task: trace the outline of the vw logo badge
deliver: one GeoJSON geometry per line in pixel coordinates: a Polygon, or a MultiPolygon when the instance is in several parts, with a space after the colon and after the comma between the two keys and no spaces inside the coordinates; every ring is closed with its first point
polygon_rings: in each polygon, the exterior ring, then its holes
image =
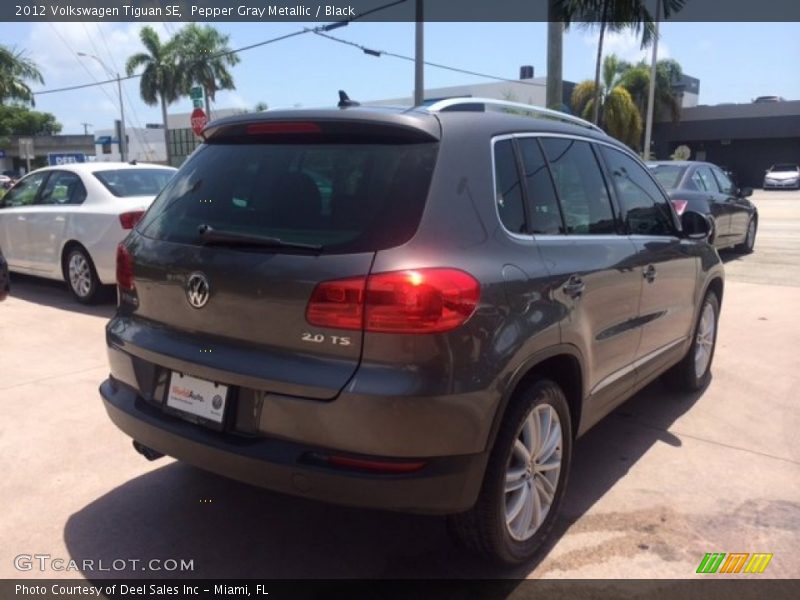
{"type": "Polygon", "coordinates": [[[187,281],[186,290],[187,299],[191,306],[198,309],[204,307],[208,301],[210,293],[210,287],[207,277],[201,273],[193,273],[187,281]]]}

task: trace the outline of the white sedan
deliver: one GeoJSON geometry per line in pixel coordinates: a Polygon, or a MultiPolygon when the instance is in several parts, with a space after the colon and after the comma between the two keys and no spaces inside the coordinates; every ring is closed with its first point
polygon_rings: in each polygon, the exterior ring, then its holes
{"type": "Polygon", "coordinates": [[[116,283],[116,248],[141,217],[154,198],[172,177],[176,169],[157,165],[102,162],[74,164],[38,169],[22,179],[0,199],[0,244],[11,271],[66,281],[70,290],[79,302],[92,302],[100,285],[116,283]]]}

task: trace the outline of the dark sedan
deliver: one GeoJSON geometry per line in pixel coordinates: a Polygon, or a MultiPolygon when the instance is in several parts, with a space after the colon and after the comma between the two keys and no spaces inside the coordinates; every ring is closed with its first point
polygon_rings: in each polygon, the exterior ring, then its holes
{"type": "Polygon", "coordinates": [[[10,286],[9,279],[9,275],[7,263],[2,253],[2,249],[0,249],[0,301],[4,300],[7,296],[9,292],[10,286]]]}
{"type": "Polygon", "coordinates": [[[714,233],[710,241],[719,249],[732,248],[741,253],[749,253],[753,251],[758,224],[758,215],[756,207],[748,198],[753,192],[752,188],[738,188],[723,170],[711,163],[690,161],[660,161],[647,163],[651,172],[666,190],[675,208],[679,215],[688,210],[702,213],[711,217],[714,223],[714,233]]]}

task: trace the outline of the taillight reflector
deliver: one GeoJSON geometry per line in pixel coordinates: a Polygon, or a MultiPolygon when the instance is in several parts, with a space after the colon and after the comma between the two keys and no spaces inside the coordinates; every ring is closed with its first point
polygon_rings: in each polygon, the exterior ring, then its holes
{"type": "Polygon", "coordinates": [[[119,288],[126,291],[132,291],[135,289],[133,269],[133,260],[131,255],[127,248],[121,243],[117,246],[116,267],[116,277],[119,288]]]}
{"type": "Polygon", "coordinates": [[[684,213],[686,209],[688,204],[688,200],[678,199],[673,199],[671,201],[674,208],[678,216],[680,216],[684,213]]]}
{"type": "Polygon", "coordinates": [[[253,123],[246,126],[246,133],[249,135],[282,134],[321,133],[321,129],[316,123],[308,122],[283,122],[275,121],[273,122],[253,123]]]}
{"type": "Polygon", "coordinates": [[[124,230],[128,230],[132,229],[141,219],[144,214],[143,209],[138,211],[134,211],[123,213],[119,215],[119,220],[121,225],[124,230]]]}
{"type": "Polygon", "coordinates": [[[425,466],[425,461],[392,461],[372,460],[356,458],[339,455],[331,455],[326,458],[329,465],[341,468],[379,473],[394,474],[409,473],[418,471],[425,466]]]}
{"type": "Polygon", "coordinates": [[[345,329],[363,329],[369,332],[404,333],[434,333],[452,330],[464,323],[474,312],[480,296],[480,285],[470,274],[459,270],[444,268],[429,268],[372,274],[367,278],[353,278],[319,283],[313,293],[306,312],[307,321],[312,325],[345,329]]]}

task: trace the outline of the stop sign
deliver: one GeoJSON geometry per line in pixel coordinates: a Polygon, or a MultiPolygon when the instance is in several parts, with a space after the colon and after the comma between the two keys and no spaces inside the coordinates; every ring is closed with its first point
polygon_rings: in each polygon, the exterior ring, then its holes
{"type": "Polygon", "coordinates": [[[193,130],[196,135],[200,136],[203,129],[208,122],[208,118],[202,108],[195,108],[191,114],[190,120],[191,126],[193,130]]]}

